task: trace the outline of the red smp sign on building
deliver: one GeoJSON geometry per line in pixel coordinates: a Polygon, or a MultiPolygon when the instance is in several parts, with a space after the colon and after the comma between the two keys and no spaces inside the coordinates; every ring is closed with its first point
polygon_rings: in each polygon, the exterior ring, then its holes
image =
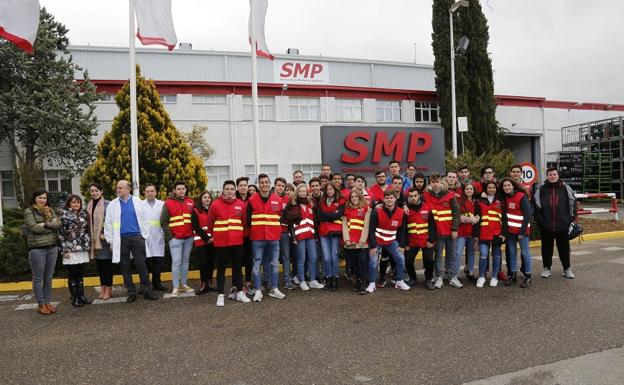
{"type": "Polygon", "coordinates": [[[444,138],[443,129],[439,128],[415,127],[396,127],[336,126],[321,126],[321,150],[323,163],[331,165],[333,170],[343,173],[362,174],[369,177],[378,169],[385,169],[391,160],[399,161],[403,170],[409,162],[415,164],[417,168],[426,174],[436,171],[442,173],[444,172],[444,138]]]}
{"type": "Polygon", "coordinates": [[[274,74],[274,81],[278,83],[297,84],[329,84],[329,68],[326,62],[291,60],[283,60],[275,60],[273,64],[274,74]]]}

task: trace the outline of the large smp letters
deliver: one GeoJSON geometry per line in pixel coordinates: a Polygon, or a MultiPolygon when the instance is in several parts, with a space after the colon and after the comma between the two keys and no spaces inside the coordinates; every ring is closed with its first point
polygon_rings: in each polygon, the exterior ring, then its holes
{"type": "Polygon", "coordinates": [[[390,139],[385,131],[379,131],[374,133],[373,140],[371,144],[371,133],[364,131],[356,131],[347,135],[344,139],[344,147],[348,152],[346,151],[341,154],[341,161],[348,164],[357,164],[366,160],[369,155],[369,149],[372,143],[372,152],[371,163],[379,163],[383,156],[390,156],[393,160],[410,162],[411,163],[415,162],[418,153],[423,153],[430,149],[432,145],[432,138],[430,134],[422,132],[413,132],[409,133],[405,131],[396,132],[390,139]]]}

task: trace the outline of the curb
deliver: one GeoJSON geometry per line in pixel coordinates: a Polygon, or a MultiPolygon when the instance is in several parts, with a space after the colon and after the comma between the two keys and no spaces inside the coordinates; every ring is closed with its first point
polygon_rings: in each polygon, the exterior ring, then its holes
{"type": "MultiPolygon", "coordinates": [[[[32,290],[32,281],[21,281],[19,282],[12,282],[0,283],[0,292],[23,291],[27,291],[32,290]]],[[[588,241],[612,239],[624,237],[624,230],[583,235],[580,237],[582,241],[588,241]]],[[[84,277],[84,285],[90,287],[100,286],[99,277],[84,277]]],[[[54,278],[52,285],[54,289],[67,287],[67,280],[63,278],[54,278]]],[[[194,270],[188,272],[188,280],[200,279],[199,270],[194,270]]],[[[160,274],[163,281],[172,281],[171,272],[164,272],[160,274]]],[[[120,274],[113,277],[113,284],[119,285],[123,283],[123,278],[120,274]]],[[[541,247],[541,241],[530,241],[529,248],[541,247]]],[[[133,274],[133,282],[140,283],[138,274],[133,274]]],[[[226,277],[231,277],[231,269],[226,270],[226,277]]],[[[340,264],[341,266],[345,263],[341,260],[340,264]]],[[[417,259],[421,259],[419,252],[417,259]]]]}

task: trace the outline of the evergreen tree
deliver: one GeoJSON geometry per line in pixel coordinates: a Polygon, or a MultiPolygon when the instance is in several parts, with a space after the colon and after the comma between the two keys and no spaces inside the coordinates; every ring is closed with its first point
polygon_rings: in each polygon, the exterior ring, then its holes
{"type": "MultiPolygon", "coordinates": [[[[161,102],[153,81],[143,78],[137,65],[137,117],[138,127],[139,177],[142,184],[149,182],[157,185],[159,198],[166,198],[176,180],[182,180],[187,184],[189,197],[196,197],[203,191],[207,183],[207,178],[202,159],[193,153],[183,134],[177,130],[161,102]]],[[[97,157],[94,163],[86,170],[81,179],[81,190],[86,197],[90,182],[98,182],[102,184],[105,197],[111,199],[115,197],[116,181],[124,179],[131,182],[130,128],[130,92],[129,85],[127,82],[118,93],[115,99],[120,111],[113,121],[111,130],[106,132],[97,148],[97,157]]]]}
{"type": "Polygon", "coordinates": [[[67,49],[69,42],[66,36],[68,30],[43,8],[40,12],[40,22],[32,56],[25,53],[6,41],[0,39],[0,120],[0,141],[5,141],[15,156],[14,164],[18,197],[21,204],[30,199],[31,193],[42,185],[44,161],[48,166],[66,169],[73,173],[79,173],[91,163],[95,154],[95,145],[92,140],[96,133],[97,122],[94,113],[97,96],[94,85],[89,81],[87,73],[83,73],[84,81],[75,82],[75,72],[83,70],[74,63],[67,49]]]}

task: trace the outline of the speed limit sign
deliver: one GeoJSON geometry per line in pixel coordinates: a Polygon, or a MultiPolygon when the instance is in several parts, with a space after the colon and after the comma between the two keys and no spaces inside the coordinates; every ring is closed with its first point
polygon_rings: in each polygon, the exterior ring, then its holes
{"type": "Polygon", "coordinates": [[[537,169],[535,165],[529,162],[523,162],[519,164],[522,168],[522,178],[524,183],[528,185],[530,185],[534,184],[537,180],[537,169]]]}

